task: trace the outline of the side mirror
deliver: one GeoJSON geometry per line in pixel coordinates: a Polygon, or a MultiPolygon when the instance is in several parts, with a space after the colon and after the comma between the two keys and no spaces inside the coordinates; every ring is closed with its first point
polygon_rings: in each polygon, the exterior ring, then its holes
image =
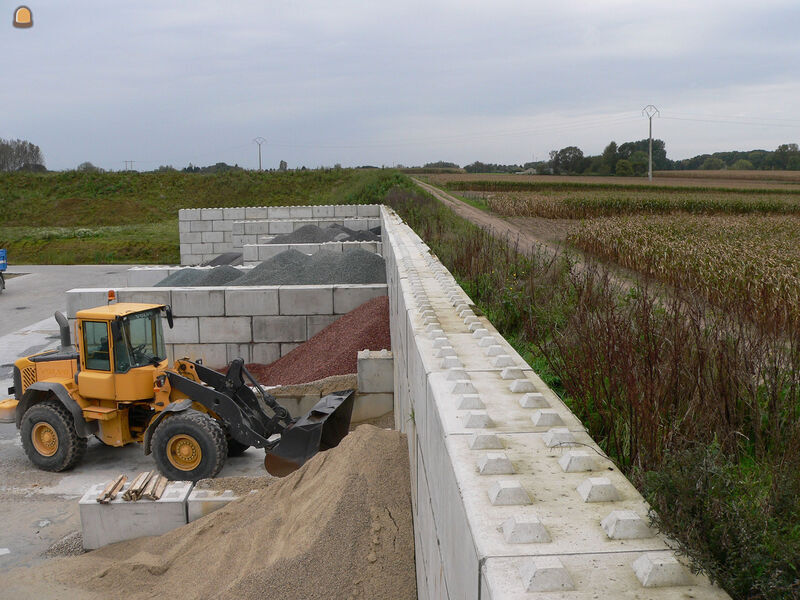
{"type": "Polygon", "coordinates": [[[172,329],[174,325],[174,322],[172,310],[170,305],[166,305],[165,308],[166,317],[169,328],[172,329]]]}

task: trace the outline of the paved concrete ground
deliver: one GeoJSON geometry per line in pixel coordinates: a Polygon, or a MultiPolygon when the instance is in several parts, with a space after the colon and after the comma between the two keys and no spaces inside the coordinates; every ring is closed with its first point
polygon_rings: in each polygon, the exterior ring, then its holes
{"type": "MultiPolygon", "coordinates": [[[[87,488],[96,483],[105,482],[124,472],[131,479],[136,473],[154,468],[152,457],[145,457],[140,445],[132,444],[122,448],[111,448],[94,439],[90,440],[88,451],[83,461],[72,470],[64,473],[51,473],[37,470],[24,453],[15,424],[0,424],[0,573],[16,566],[28,566],[44,560],[40,554],[65,535],[80,530],[78,500],[87,488]]],[[[0,295],[0,398],[5,397],[7,387],[11,386],[11,368],[17,357],[58,346],[59,341],[58,328],[52,316],[54,310],[65,310],[65,290],[75,287],[119,286],[124,283],[125,266],[35,266],[31,267],[15,267],[11,272],[26,272],[30,274],[7,279],[7,289],[0,295]]],[[[219,476],[264,475],[262,450],[250,449],[241,457],[229,459],[219,476]]]]}

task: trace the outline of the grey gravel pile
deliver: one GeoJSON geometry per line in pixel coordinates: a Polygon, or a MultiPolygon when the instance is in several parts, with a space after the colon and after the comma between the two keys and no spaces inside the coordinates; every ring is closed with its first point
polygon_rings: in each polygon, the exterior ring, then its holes
{"type": "Polygon", "coordinates": [[[232,266],[225,265],[213,268],[193,284],[195,286],[219,286],[226,285],[231,282],[242,277],[242,271],[232,266]]]}
{"type": "Polygon", "coordinates": [[[303,270],[305,266],[310,260],[309,256],[291,248],[276,255],[254,267],[250,272],[231,282],[230,285],[243,286],[274,285],[280,285],[286,283],[283,279],[293,272],[298,272],[303,270]]]}
{"type": "Polygon", "coordinates": [[[210,260],[204,262],[199,266],[215,266],[230,265],[234,266],[243,264],[243,253],[239,252],[230,252],[221,254],[210,260]]]}
{"type": "Polygon", "coordinates": [[[386,269],[384,259],[379,255],[360,248],[356,248],[344,252],[333,275],[333,283],[365,284],[372,283],[386,283],[386,269]]]}
{"type": "Polygon", "coordinates": [[[322,243],[336,241],[380,241],[380,235],[370,231],[358,231],[336,224],[332,224],[324,228],[309,224],[303,226],[292,232],[287,234],[277,235],[268,242],[271,244],[291,244],[314,243],[322,243]]]}
{"type": "Polygon", "coordinates": [[[207,271],[205,270],[190,268],[184,268],[172,274],[155,284],[155,287],[172,287],[191,286],[196,284],[194,283],[204,277],[207,271]]]}

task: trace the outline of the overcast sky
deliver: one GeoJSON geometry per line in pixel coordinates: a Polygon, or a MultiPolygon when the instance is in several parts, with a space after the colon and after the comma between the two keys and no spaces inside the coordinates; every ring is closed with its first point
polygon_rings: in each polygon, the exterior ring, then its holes
{"type": "Polygon", "coordinates": [[[0,138],[24,138],[41,146],[49,169],[72,168],[84,161],[115,170],[131,159],[139,169],[220,162],[257,167],[256,136],[264,136],[263,167],[275,168],[282,158],[291,166],[421,164],[432,161],[519,163],[546,158],[548,151],[575,144],[588,154],[598,154],[611,139],[620,143],[648,136],[642,107],[654,103],[662,113],[653,123],[655,136],[664,139],[671,159],[728,149],[774,148],[780,143],[800,141],[800,1],[795,0],[634,2],[625,0],[460,0],[399,1],[305,0],[126,2],[28,0],[35,21],[32,29],[14,29],[10,23],[17,4],[0,0],[0,138]]]}

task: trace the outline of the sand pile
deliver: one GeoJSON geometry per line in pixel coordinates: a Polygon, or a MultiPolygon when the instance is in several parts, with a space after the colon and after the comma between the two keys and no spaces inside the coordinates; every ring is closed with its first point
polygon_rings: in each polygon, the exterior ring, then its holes
{"type": "Polygon", "coordinates": [[[292,244],[337,242],[344,241],[380,241],[380,230],[374,232],[371,230],[366,231],[354,230],[344,226],[336,224],[332,224],[324,228],[321,228],[315,225],[305,225],[290,233],[278,235],[274,236],[268,243],[273,244],[292,244]]]}
{"type": "Polygon", "coordinates": [[[391,342],[389,328],[389,303],[387,295],[372,299],[346,314],[311,338],[278,360],[268,365],[256,364],[247,364],[247,368],[260,383],[267,385],[287,385],[311,382],[335,375],[343,375],[357,372],[357,352],[364,349],[374,350],[391,349],[391,342]]]}
{"type": "Polygon", "coordinates": [[[296,472],[201,519],[161,536],[123,542],[77,557],[58,559],[33,568],[13,570],[5,575],[0,590],[1,598],[23,598],[75,600],[162,598],[244,600],[279,598],[290,600],[342,599],[409,600],[416,598],[414,551],[407,444],[402,433],[361,425],[336,448],[317,455],[296,472]]]}

